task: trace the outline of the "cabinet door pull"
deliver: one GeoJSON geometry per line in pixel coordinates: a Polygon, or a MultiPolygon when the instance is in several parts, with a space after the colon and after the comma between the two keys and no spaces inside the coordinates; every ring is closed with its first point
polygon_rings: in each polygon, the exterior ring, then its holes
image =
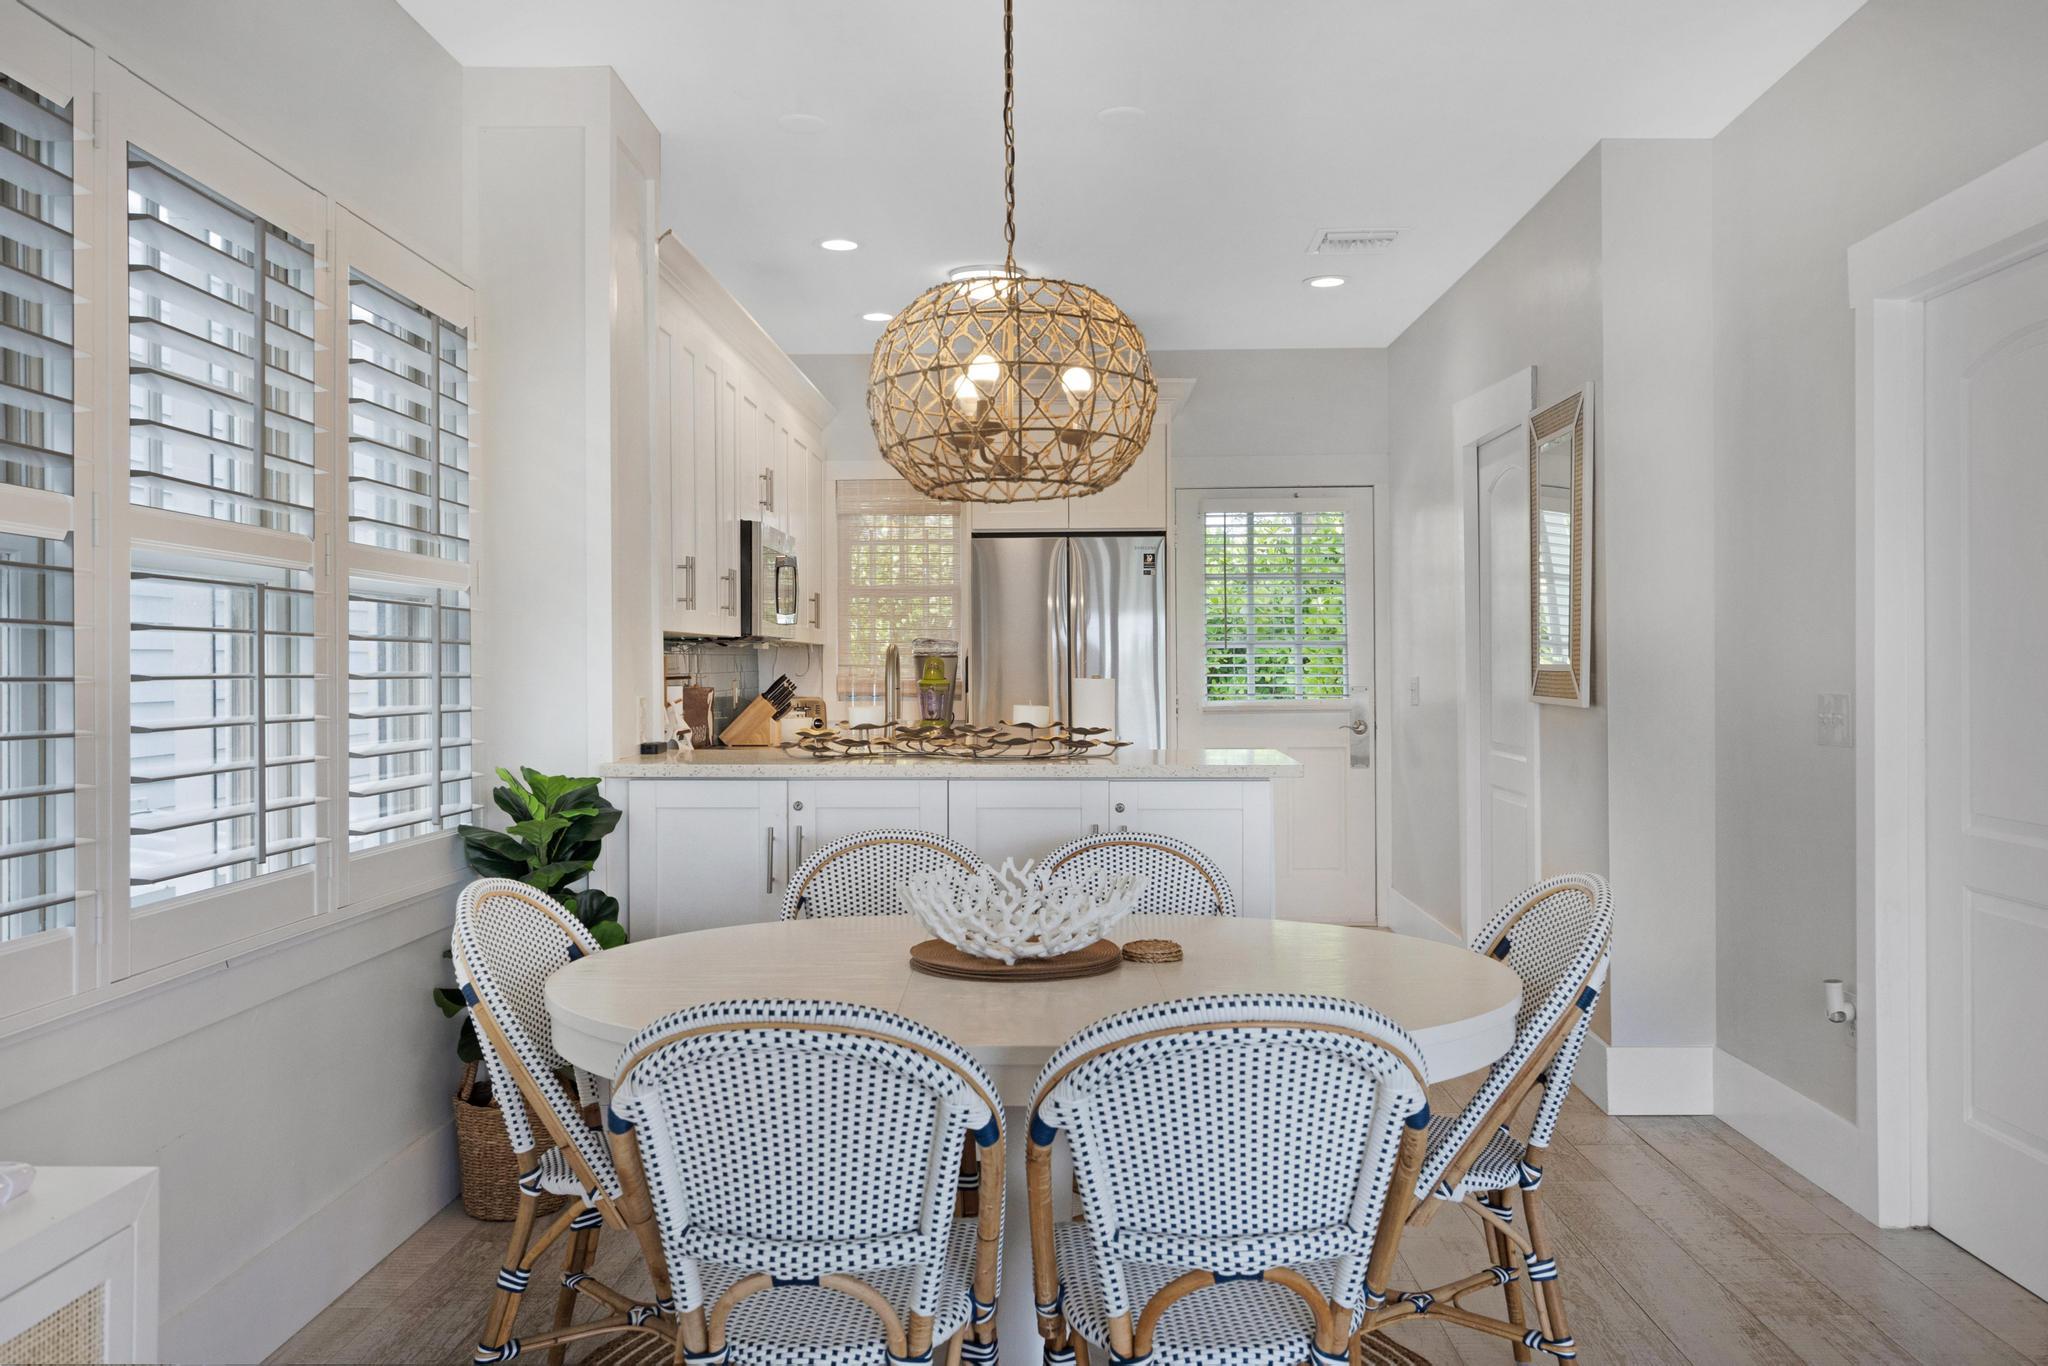
{"type": "Polygon", "coordinates": [[[677,571],[684,576],[683,584],[677,595],[677,601],[687,609],[694,610],[696,606],[695,597],[696,559],[695,555],[687,555],[676,566],[677,571]]]}
{"type": "Polygon", "coordinates": [[[1099,823],[1091,823],[1089,834],[1092,836],[1101,834],[1101,827],[1099,823]]]}
{"type": "Polygon", "coordinates": [[[793,840],[789,857],[790,866],[787,876],[793,876],[795,871],[800,867],[803,859],[804,827],[800,824],[796,824],[793,831],[793,840]]]}
{"type": "Polygon", "coordinates": [[[721,575],[721,581],[725,584],[727,592],[721,598],[721,609],[729,615],[737,611],[737,582],[738,572],[735,568],[721,575]]]}
{"type": "Polygon", "coordinates": [[[810,595],[812,604],[811,625],[814,629],[821,628],[821,594],[815,593],[810,595]]]}
{"type": "Polygon", "coordinates": [[[775,829],[771,826],[766,828],[766,871],[765,890],[770,893],[774,892],[776,883],[775,860],[775,829]]]}
{"type": "Polygon", "coordinates": [[[772,511],[774,506],[773,499],[773,469],[762,470],[759,478],[761,487],[760,506],[764,511],[772,511]]]}

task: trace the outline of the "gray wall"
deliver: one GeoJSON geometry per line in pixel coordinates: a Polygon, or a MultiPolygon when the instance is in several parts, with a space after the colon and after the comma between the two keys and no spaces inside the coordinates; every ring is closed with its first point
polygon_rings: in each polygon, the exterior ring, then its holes
{"type": "MultiPolygon", "coordinates": [[[[1602,160],[1597,147],[1558,183],[1506,236],[1390,347],[1394,693],[1390,712],[1393,746],[1392,889],[1462,936],[1458,834],[1458,698],[1463,609],[1462,517],[1450,430],[1453,405],[1524,367],[1535,365],[1539,408],[1594,382],[1598,441],[1603,328],[1600,276],[1602,245],[1602,160]],[[1410,705],[1409,679],[1419,678],[1420,703],[1410,705]]],[[[1594,600],[1595,705],[1587,709],[1541,707],[1543,857],[1547,867],[1607,872],[1606,712],[1601,687],[1605,641],[1604,557],[1596,542],[1594,600]]]]}
{"type": "Polygon", "coordinates": [[[1855,973],[1855,751],[1815,745],[1816,694],[1854,688],[1854,338],[1844,259],[1848,246],[2048,137],[2048,4],[2025,0],[1872,0],[1714,140],[1717,358],[1717,707],[1719,1044],[1729,1052],[1850,1118],[1856,1114],[1854,1048],[1848,1032],[1820,1020],[1818,981],[1855,973]]]}
{"type": "Polygon", "coordinates": [[[392,236],[450,270],[460,269],[463,224],[462,69],[394,0],[324,0],[316,5],[277,4],[275,0],[31,0],[30,6],[122,62],[146,80],[392,236]],[[231,54],[234,79],[221,79],[223,54],[231,54]]]}

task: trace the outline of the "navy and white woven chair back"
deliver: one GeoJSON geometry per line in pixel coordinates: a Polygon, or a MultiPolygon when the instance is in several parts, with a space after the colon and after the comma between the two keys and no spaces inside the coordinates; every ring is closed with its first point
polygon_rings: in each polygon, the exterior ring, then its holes
{"type": "Polygon", "coordinates": [[[603,1137],[583,1122],[580,1104],[594,1098],[582,1073],[575,1073],[579,1094],[572,1098],[557,1074],[571,1067],[555,1049],[544,994],[547,977],[571,961],[602,951],[590,933],[560,904],[529,885],[506,879],[480,879],[465,887],[458,900],[451,945],[458,986],[489,1018],[489,1028],[478,1027],[485,1060],[515,1151],[530,1152],[537,1142],[518,1097],[522,1092],[553,1115],[605,1196],[620,1194],[618,1179],[603,1137]],[[494,1029],[511,1051],[508,1058],[491,1035],[494,1029]]]}
{"type": "Polygon", "coordinates": [[[1135,914],[1238,915],[1235,893],[1219,867],[1199,849],[1174,837],[1141,832],[1117,832],[1080,837],[1059,848],[1045,859],[1047,872],[1100,873],[1144,873],[1148,880],[1134,910],[1135,914]]]}
{"type": "Polygon", "coordinates": [[[1427,1122],[1420,1050],[1403,1030],[1368,1008],[1340,1000],[1298,995],[1235,995],[1166,1002],[1113,1016],[1083,1030],[1051,1059],[1040,1076],[1033,1134],[1042,1143],[1058,1130],[1068,1134],[1108,1314],[1137,1312],[1124,1281],[1127,1262],[1210,1270],[1219,1277],[1250,1276],[1275,1267],[1336,1259],[1336,1286],[1345,1303],[1357,1305],[1405,1124],[1427,1122]]]}
{"type": "Polygon", "coordinates": [[[1592,874],[1568,874],[1542,882],[1521,892],[1473,938],[1472,950],[1502,959],[1523,981],[1523,999],[1517,1015],[1516,1038],[1509,1052],[1494,1064],[1477,1093],[1441,1136],[1435,1136],[1420,1176],[1419,1191],[1429,1193],[1484,1120],[1492,1105],[1538,1057],[1546,1041],[1576,1002],[1586,1010],[1553,1058],[1542,1111],[1545,1131],[1535,1136],[1539,1143],[1547,1142],[1548,1130],[1567,1091],[1594,1000],[1603,986],[1608,967],[1612,925],[1611,899],[1605,881],[1592,874]]]}
{"type": "Polygon", "coordinates": [[[636,1131],[663,1246],[684,1309],[703,1303],[705,1262],[790,1281],[894,1267],[918,1267],[917,1313],[935,1313],[953,1215],[963,1138],[972,1132],[987,1143],[1000,1135],[1000,1101],[990,1078],[959,1045],[911,1021],[879,1009],[823,1001],[753,1000],[710,1004],[670,1014],[630,1042],[613,1098],[613,1125],[636,1131]]]}
{"type": "Polygon", "coordinates": [[[956,865],[972,873],[982,865],[977,853],[946,836],[923,831],[889,829],[862,832],[824,845],[811,854],[788,880],[782,911],[783,920],[811,917],[906,914],[898,896],[897,887],[910,876],[956,865]]]}

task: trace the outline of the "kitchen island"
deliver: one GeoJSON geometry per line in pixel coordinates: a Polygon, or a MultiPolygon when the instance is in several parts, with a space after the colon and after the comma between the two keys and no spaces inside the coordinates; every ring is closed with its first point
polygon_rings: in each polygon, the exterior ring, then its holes
{"type": "Polygon", "coordinates": [[[1174,836],[1199,848],[1217,863],[1237,893],[1243,916],[1274,915],[1274,804],[1271,784],[1300,774],[1297,761],[1275,750],[1122,750],[1112,757],[1077,760],[972,760],[905,757],[818,759],[770,747],[632,756],[600,767],[604,795],[626,813],[592,881],[621,899],[627,931],[636,938],[779,917],[788,876],[821,844],[869,829],[914,829],[949,835],[993,862],[1042,857],[1070,839],[1098,831],[1126,829],[1174,836]]]}

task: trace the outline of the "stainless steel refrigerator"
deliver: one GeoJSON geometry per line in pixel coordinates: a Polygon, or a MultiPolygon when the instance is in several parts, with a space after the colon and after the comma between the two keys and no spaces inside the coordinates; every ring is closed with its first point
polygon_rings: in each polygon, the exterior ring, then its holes
{"type": "Polygon", "coordinates": [[[979,723],[1010,720],[1013,705],[1048,705],[1055,721],[1073,716],[1075,678],[1114,678],[1117,735],[1138,748],[1164,747],[1166,639],[1164,536],[1156,535],[1072,535],[976,535],[972,544],[972,623],[965,677],[970,719],[979,723]]]}

